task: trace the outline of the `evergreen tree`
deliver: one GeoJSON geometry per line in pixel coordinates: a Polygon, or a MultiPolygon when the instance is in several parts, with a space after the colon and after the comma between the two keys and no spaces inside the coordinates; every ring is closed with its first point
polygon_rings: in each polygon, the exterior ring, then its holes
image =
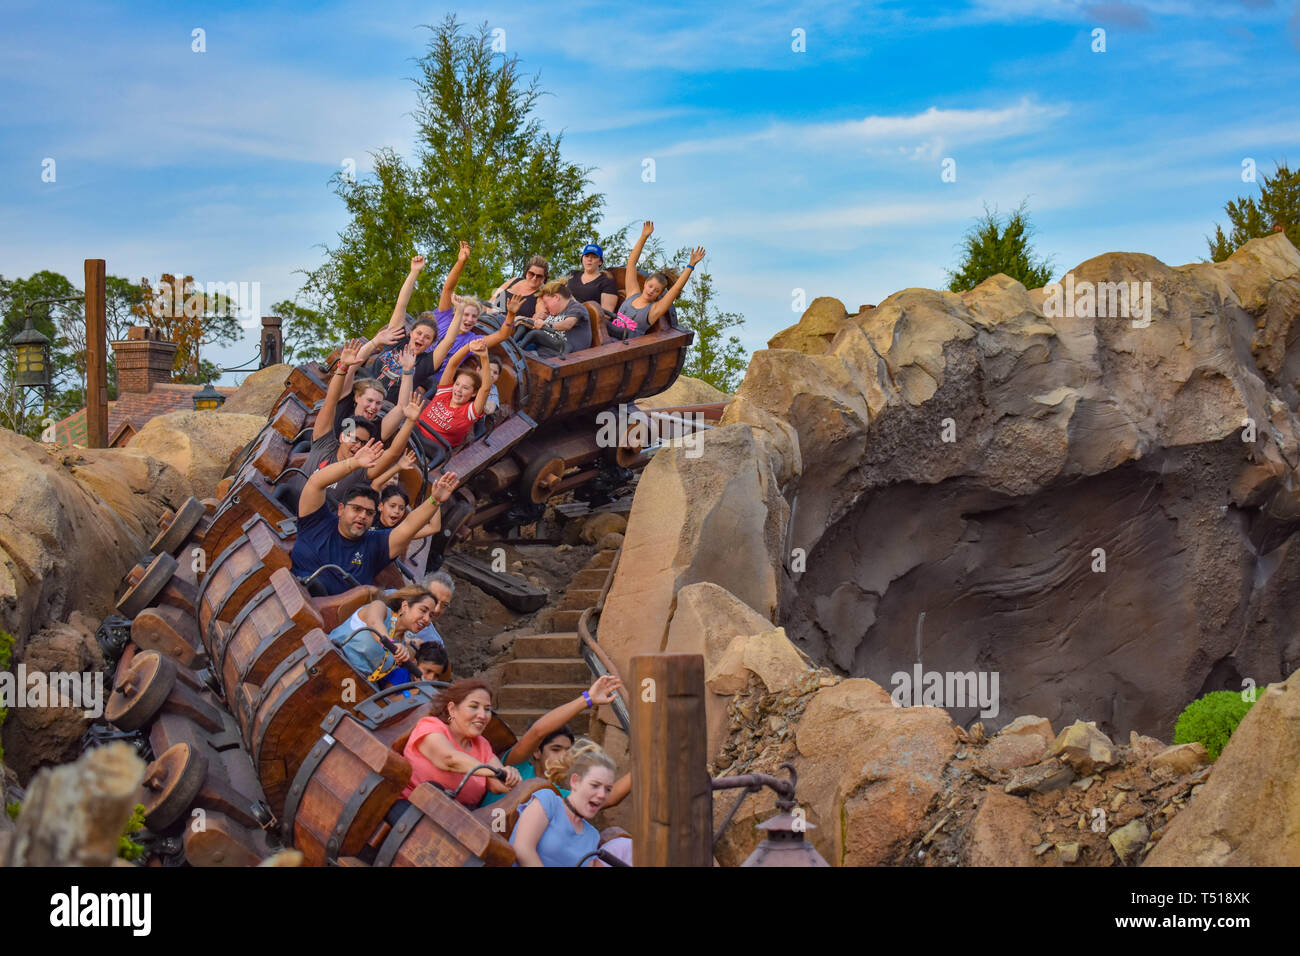
{"type": "MultiPolygon", "coordinates": [[[[733,394],[740,384],[748,365],[748,358],[737,336],[726,334],[728,330],[744,325],[744,316],[738,313],[719,311],[715,306],[711,274],[698,268],[675,303],[680,325],[694,332],[695,336],[684,363],[682,374],[701,380],[728,394],[733,394]]],[[[690,249],[679,249],[674,258],[678,269],[689,257],[690,249]]]]}
{"type": "MultiPolygon", "coordinates": [[[[518,59],[493,52],[491,32],[485,23],[471,36],[451,14],[433,32],[414,79],[418,100],[414,115],[418,128],[416,152],[410,164],[390,149],[374,153],[375,172],[363,181],[353,182],[336,173],[333,185],[352,219],[321,267],[309,273],[304,288],[312,312],[329,316],[324,338],[332,342],[373,331],[387,319],[412,255],[421,251],[431,263],[410,301],[412,313],[435,307],[442,278],[456,259],[458,240],[470,241],[473,252],[458,285],[461,292],[485,295],[507,278],[521,274],[528,257],[539,254],[551,261],[553,276],[578,265],[580,248],[595,237],[604,196],[589,192],[588,170],[563,160],[561,136],[546,133],[532,114],[541,91],[535,78],[526,82],[518,73],[518,59]]],[[[311,342],[306,348],[319,349],[323,343],[311,342]]]]}
{"type": "Polygon", "coordinates": [[[1022,202],[1007,218],[1004,225],[995,212],[985,207],[985,214],[968,230],[963,239],[963,258],[956,271],[949,271],[949,291],[958,292],[970,290],[989,277],[1002,273],[1020,282],[1027,288],[1038,288],[1048,283],[1052,273],[1051,261],[1035,259],[1029,241],[1032,230],[1026,211],[1026,203],[1022,202]]]}
{"type": "Polygon", "coordinates": [[[1300,247],[1300,168],[1292,172],[1286,163],[1279,163],[1273,177],[1261,175],[1260,198],[1244,197],[1229,201],[1224,208],[1231,222],[1231,232],[1226,236],[1222,227],[1216,224],[1214,237],[1207,240],[1212,261],[1222,262],[1250,239],[1264,237],[1272,234],[1279,225],[1292,243],[1300,247]]]}

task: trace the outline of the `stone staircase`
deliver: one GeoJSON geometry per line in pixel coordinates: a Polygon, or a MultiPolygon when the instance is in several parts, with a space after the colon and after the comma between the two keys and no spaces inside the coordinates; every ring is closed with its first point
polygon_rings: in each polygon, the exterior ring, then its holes
{"type": "MultiPolygon", "coordinates": [[[[593,678],[580,652],[581,640],[577,631],[578,620],[585,609],[595,606],[604,587],[617,552],[611,549],[597,552],[585,568],[577,573],[551,617],[551,633],[518,636],[514,642],[512,659],[506,663],[496,703],[496,713],[516,735],[522,735],[536,719],[555,707],[574,699],[590,686],[593,678]]],[[[570,724],[576,733],[588,733],[590,711],[583,711],[570,724]]]]}

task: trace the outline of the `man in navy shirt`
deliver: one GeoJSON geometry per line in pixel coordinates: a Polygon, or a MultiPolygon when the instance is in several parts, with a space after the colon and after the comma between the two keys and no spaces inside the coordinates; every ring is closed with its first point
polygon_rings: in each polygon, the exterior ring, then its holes
{"type": "MultiPolygon", "coordinates": [[[[346,460],[329,465],[312,474],[300,496],[298,529],[292,553],[292,571],[302,580],[326,565],[337,565],[347,571],[358,584],[371,585],[376,574],[405,552],[417,531],[425,525],[435,522],[435,531],[440,525],[440,508],[457,486],[457,477],[449,472],[438,479],[428,500],[413,511],[395,529],[372,528],[378,505],[378,493],[364,485],[352,488],[335,511],[327,506],[325,489],[358,468],[371,468],[385,451],[381,442],[371,441],[346,460]]],[[[341,594],[355,585],[333,569],[325,569],[315,579],[316,589],[327,595],[341,594]]]]}

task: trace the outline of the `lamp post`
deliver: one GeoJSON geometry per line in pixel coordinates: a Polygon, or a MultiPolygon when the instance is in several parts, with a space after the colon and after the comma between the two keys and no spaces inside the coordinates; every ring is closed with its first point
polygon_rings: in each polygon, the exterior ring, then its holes
{"type": "Polygon", "coordinates": [[[210,382],[192,396],[195,411],[216,410],[225,400],[225,396],[216,390],[210,382]]]}

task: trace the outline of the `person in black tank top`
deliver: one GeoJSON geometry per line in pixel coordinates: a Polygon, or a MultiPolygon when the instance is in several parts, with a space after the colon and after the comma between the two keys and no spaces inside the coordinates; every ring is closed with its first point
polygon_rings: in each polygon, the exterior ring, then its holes
{"type": "Polygon", "coordinates": [[[524,318],[532,318],[535,312],[537,299],[537,291],[549,279],[549,265],[545,259],[540,256],[534,256],[526,267],[524,276],[509,280],[493,292],[492,299],[494,304],[500,301],[497,311],[504,311],[504,301],[507,296],[520,296],[524,301],[515,315],[524,318]]]}

